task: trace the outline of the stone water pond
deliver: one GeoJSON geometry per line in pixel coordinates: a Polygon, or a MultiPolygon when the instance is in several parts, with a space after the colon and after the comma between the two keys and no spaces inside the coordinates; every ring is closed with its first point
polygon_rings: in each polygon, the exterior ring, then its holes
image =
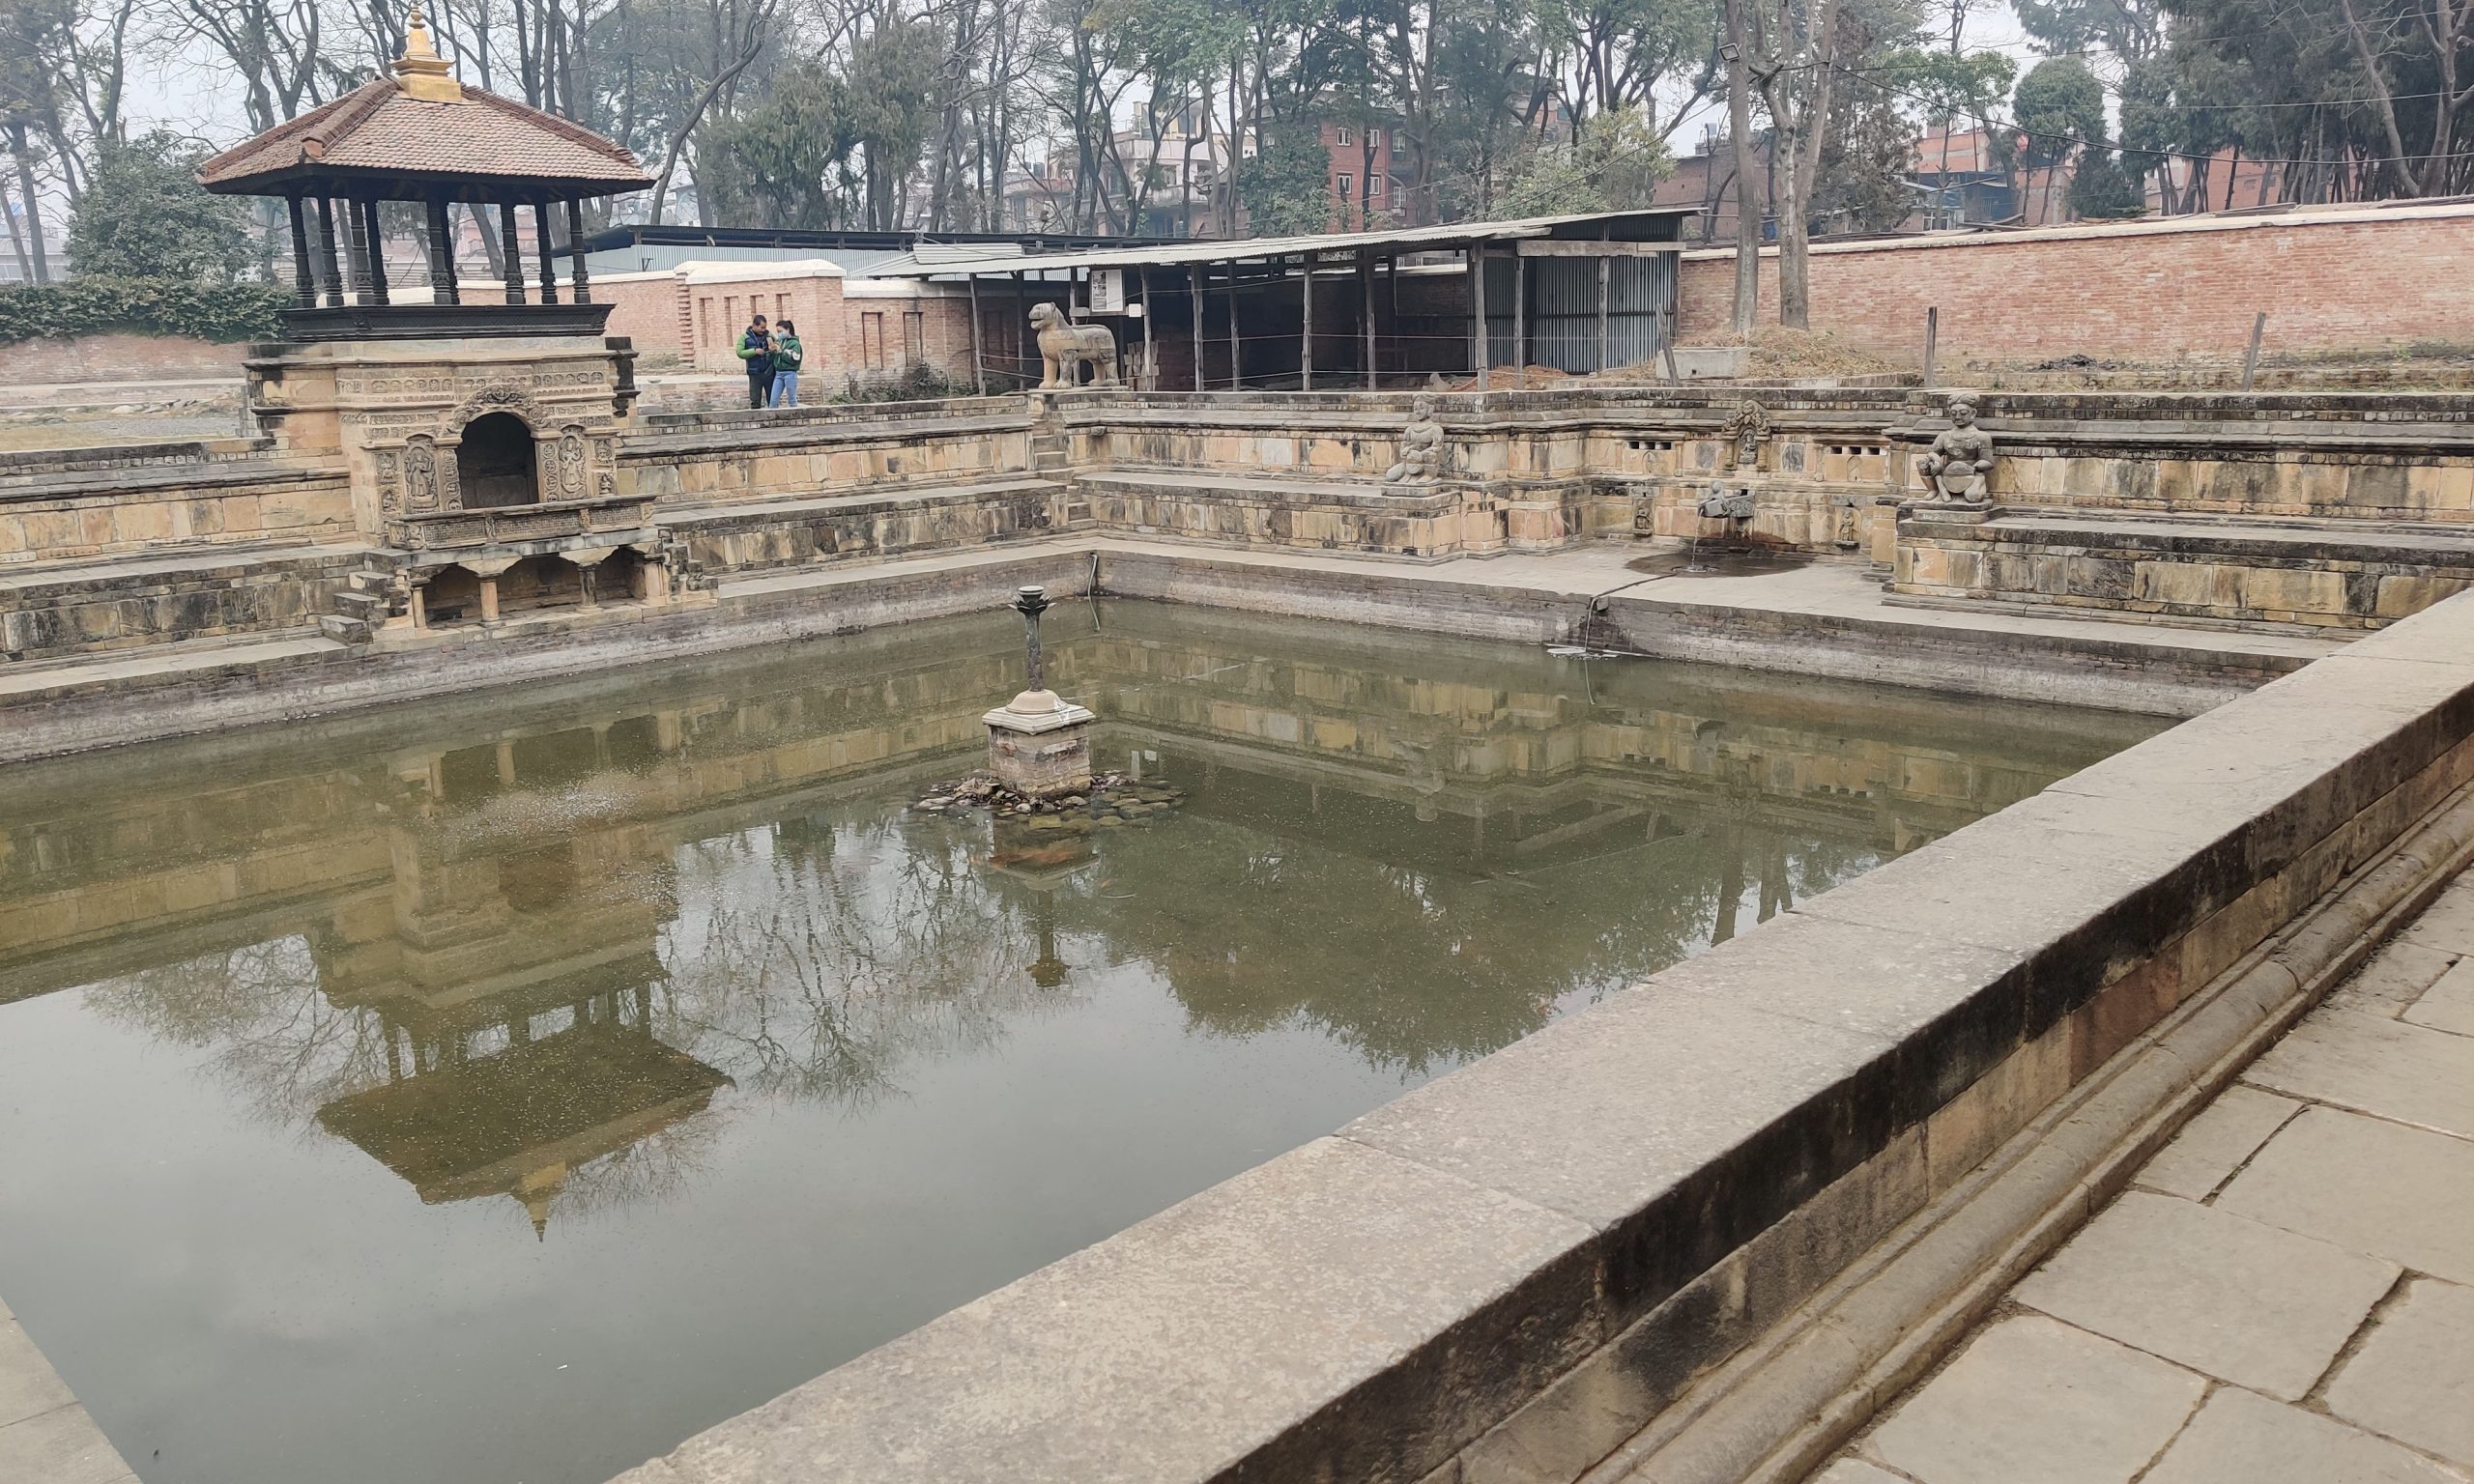
{"type": "Polygon", "coordinates": [[[1021,685],[1019,623],[1006,613],[0,771],[0,1294],[148,1484],[591,1484],[902,1332],[2159,729],[2163,721],[1122,603],[1060,606],[1047,621],[1051,684],[1096,709],[1100,765],[1142,779],[1107,816],[927,813],[910,806],[985,754],[979,715],[1021,685]]]}

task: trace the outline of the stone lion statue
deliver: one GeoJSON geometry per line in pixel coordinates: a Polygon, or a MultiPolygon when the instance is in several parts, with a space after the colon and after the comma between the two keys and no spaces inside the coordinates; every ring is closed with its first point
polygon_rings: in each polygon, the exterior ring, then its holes
{"type": "Polygon", "coordinates": [[[1054,304],[1041,303],[1030,308],[1029,322],[1035,331],[1043,364],[1042,389],[1081,385],[1080,367],[1086,362],[1095,365],[1094,385],[1115,385],[1118,381],[1118,356],[1113,335],[1103,326],[1074,326],[1054,304]]]}

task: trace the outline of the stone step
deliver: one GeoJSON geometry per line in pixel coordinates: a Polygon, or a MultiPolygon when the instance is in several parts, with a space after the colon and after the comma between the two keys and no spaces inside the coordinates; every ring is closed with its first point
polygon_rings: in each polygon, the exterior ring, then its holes
{"type": "Polygon", "coordinates": [[[360,644],[371,642],[373,635],[372,626],[365,621],[337,614],[325,614],[319,618],[319,632],[323,638],[347,644],[360,644]]]}

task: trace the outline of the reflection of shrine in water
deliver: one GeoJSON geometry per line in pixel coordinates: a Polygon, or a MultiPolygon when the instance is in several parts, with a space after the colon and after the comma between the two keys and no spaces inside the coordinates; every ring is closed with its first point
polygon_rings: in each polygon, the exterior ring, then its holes
{"type": "Polygon", "coordinates": [[[658,758],[668,730],[656,717],[632,719],[392,760],[399,790],[388,806],[388,887],[355,900],[311,938],[321,992],[331,1005],[374,1017],[384,1051],[386,1082],[323,1103],[316,1121],[404,1178],[427,1204],[508,1195],[524,1206],[538,1236],[572,1173],[613,1156],[705,1109],[729,1076],[656,1038],[653,994],[666,976],[656,939],[676,909],[659,856],[613,874],[598,831],[539,832],[503,815],[509,795],[545,793],[658,758]]]}

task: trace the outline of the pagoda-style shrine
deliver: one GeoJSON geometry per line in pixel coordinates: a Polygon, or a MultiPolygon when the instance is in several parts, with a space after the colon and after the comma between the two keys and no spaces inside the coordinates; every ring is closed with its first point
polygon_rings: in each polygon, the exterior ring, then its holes
{"type": "Polygon", "coordinates": [[[252,347],[247,401],[261,427],[294,455],[340,457],[350,474],[360,532],[379,551],[369,579],[355,584],[364,617],[335,620],[351,640],[455,624],[490,625],[524,608],[672,601],[672,586],[649,499],[639,498],[618,454],[636,398],[631,342],[604,335],[610,306],[591,302],[579,203],[645,188],[652,183],[628,150],[577,125],[457,81],[415,8],[403,53],[388,74],[205,162],[197,176],[206,190],[283,198],[290,218],[297,304],[285,312],[286,337],[252,347]],[[382,244],[390,202],[419,206],[428,281],[391,283],[382,244]],[[458,213],[496,236],[503,280],[486,287],[459,279],[455,253],[458,213]]]}
{"type": "Polygon", "coordinates": [[[601,332],[609,309],[591,304],[582,243],[581,201],[634,192],[653,184],[628,150],[575,124],[457,81],[432,43],[418,8],[409,17],[406,48],[388,77],[379,78],[205,162],[197,178],[209,192],[284,198],[290,218],[298,306],[285,316],[292,339],[601,332]],[[451,207],[494,208],[505,272],[494,304],[465,302],[456,269],[451,207]],[[412,202],[423,207],[428,275],[426,302],[397,302],[381,251],[380,203],[412,202]],[[538,299],[529,300],[518,208],[532,209],[539,269],[538,299]],[[561,304],[553,229],[562,212],[570,265],[570,301],[561,304]]]}

